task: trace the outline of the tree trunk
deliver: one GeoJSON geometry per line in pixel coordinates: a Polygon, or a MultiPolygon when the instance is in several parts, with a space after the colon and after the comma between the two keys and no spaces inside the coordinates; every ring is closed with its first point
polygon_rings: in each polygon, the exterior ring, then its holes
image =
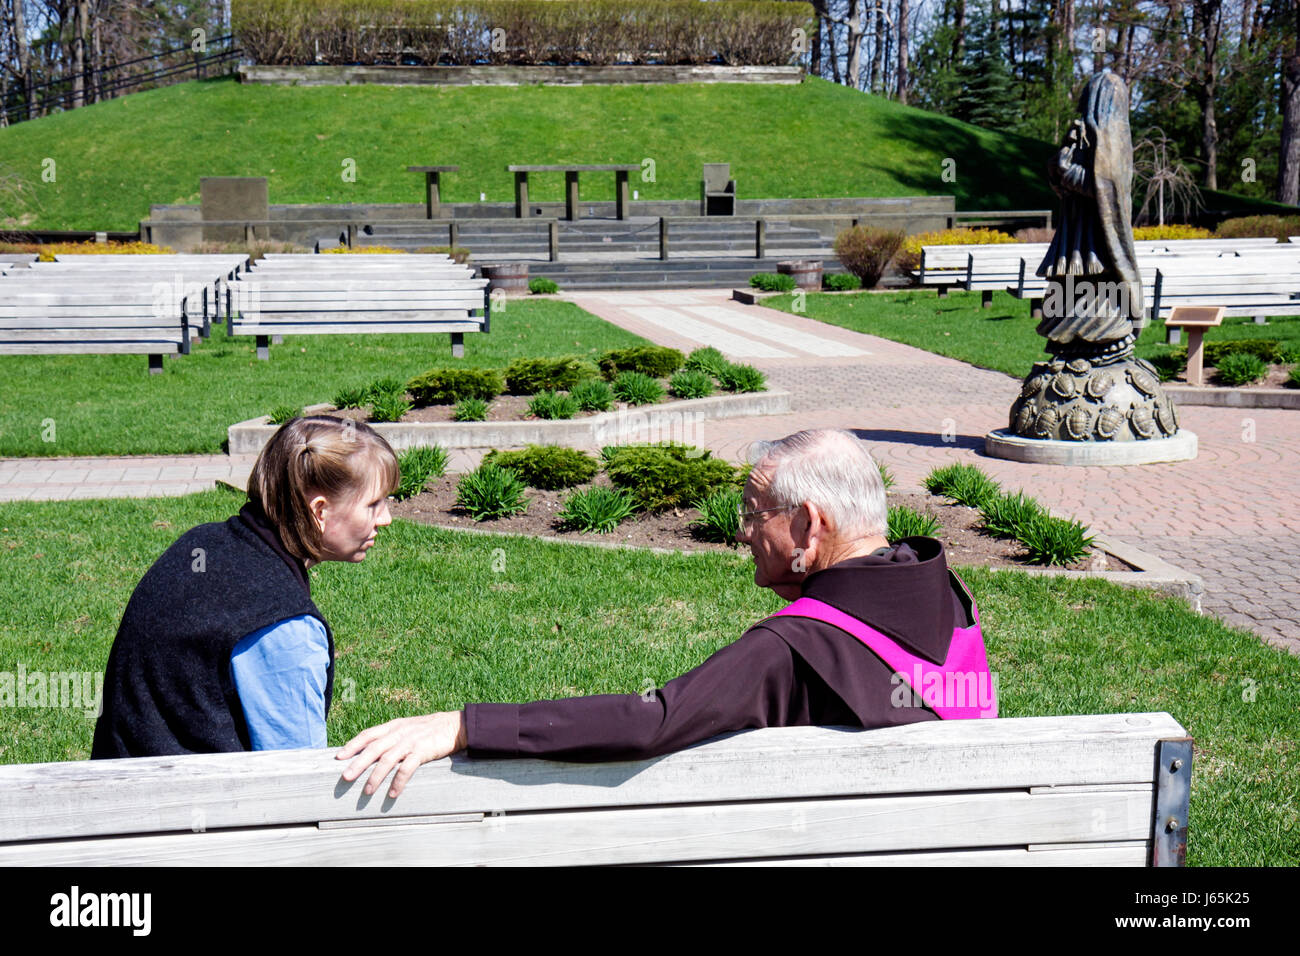
{"type": "Polygon", "coordinates": [[[863,0],[850,0],[850,10],[848,20],[848,40],[845,84],[855,89],[859,88],[861,73],[861,45],[864,32],[863,0]]]}
{"type": "Polygon", "coordinates": [[[77,108],[85,105],[86,34],[87,0],[77,0],[73,25],[72,56],[72,107],[77,108]]]}
{"type": "Polygon", "coordinates": [[[897,85],[897,98],[900,103],[906,105],[908,101],[909,89],[909,64],[908,60],[909,50],[908,46],[909,40],[908,20],[909,16],[908,0],[899,0],[899,17],[897,27],[898,36],[897,85]]]}
{"type": "Polygon", "coordinates": [[[32,76],[30,67],[28,41],[27,42],[23,5],[23,0],[13,0],[13,22],[19,70],[24,100],[24,111],[27,119],[32,119],[32,76]]]}
{"type": "Polygon", "coordinates": [[[953,22],[954,28],[954,36],[952,50],[951,66],[955,67],[963,61],[964,55],[966,24],[966,0],[955,0],[955,6],[953,22]]]}
{"type": "Polygon", "coordinates": [[[1195,33],[1201,45],[1201,56],[1198,68],[1200,74],[1196,93],[1202,116],[1201,128],[1205,167],[1203,182],[1204,188],[1217,189],[1217,146],[1218,138],[1215,114],[1215,102],[1217,75],[1217,49],[1221,24],[1221,0],[1195,0],[1193,7],[1193,21],[1195,33]]]}
{"type": "Polygon", "coordinates": [[[1296,29],[1295,45],[1282,64],[1282,84],[1281,111],[1283,117],[1277,193],[1277,201],[1289,205],[1300,205],[1300,2],[1295,5],[1296,29]]]}
{"type": "Polygon", "coordinates": [[[873,38],[873,49],[870,70],[870,88],[873,93],[878,93],[883,89],[882,60],[884,45],[884,16],[882,6],[878,2],[875,11],[875,26],[873,38]]]}
{"type": "Polygon", "coordinates": [[[829,53],[832,69],[832,81],[837,84],[842,83],[840,68],[837,46],[836,31],[837,25],[833,22],[829,22],[828,36],[829,40],[829,53]]]}
{"type": "Polygon", "coordinates": [[[1252,45],[1253,41],[1253,23],[1252,16],[1253,0],[1242,0],[1241,31],[1241,41],[1242,53],[1247,52],[1252,45]]]}

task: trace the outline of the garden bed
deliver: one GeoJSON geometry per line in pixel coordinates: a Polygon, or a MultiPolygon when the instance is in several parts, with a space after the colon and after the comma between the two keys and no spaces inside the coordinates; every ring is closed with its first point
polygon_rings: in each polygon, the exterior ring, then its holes
{"type": "MultiPolygon", "coordinates": [[[[430,481],[425,492],[390,506],[394,516],[446,528],[466,528],[553,538],[565,541],[581,541],[686,551],[733,551],[727,544],[705,541],[692,528],[700,513],[692,508],[649,514],[638,514],[622,522],[612,533],[604,534],[562,531],[555,516],[574,489],[548,491],[532,488],[527,491],[530,501],[527,511],[513,517],[477,522],[455,504],[458,475],[447,475],[430,481]]],[[[948,503],[927,494],[888,494],[890,507],[902,505],[937,517],[943,528],[934,536],[943,542],[952,565],[1023,569],[1033,567],[1026,559],[1024,546],[1017,541],[997,539],[978,530],[979,514],[976,509],[948,503]]],[[[1099,570],[1129,572],[1139,570],[1104,552],[1094,551],[1104,557],[1107,564],[1094,566],[1092,555],[1069,567],[1075,571],[1099,570]]],[[[602,477],[592,484],[608,484],[602,477]]]]}

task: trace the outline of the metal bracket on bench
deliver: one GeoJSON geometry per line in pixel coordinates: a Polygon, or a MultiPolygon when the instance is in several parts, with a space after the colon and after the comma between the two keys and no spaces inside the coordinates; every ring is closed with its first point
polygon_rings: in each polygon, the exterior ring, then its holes
{"type": "Polygon", "coordinates": [[[256,355],[259,360],[269,360],[269,347],[271,337],[268,335],[256,335],[256,355]]]}
{"type": "Polygon", "coordinates": [[[1192,737],[1158,741],[1156,750],[1157,764],[1155,807],[1153,829],[1151,866],[1170,867],[1183,866],[1185,862],[1193,749],[1192,737]]]}

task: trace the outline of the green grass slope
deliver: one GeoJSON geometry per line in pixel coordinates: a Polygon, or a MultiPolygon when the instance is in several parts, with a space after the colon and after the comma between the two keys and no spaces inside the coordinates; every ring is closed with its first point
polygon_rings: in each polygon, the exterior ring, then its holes
{"type": "MultiPolygon", "coordinates": [[[[958,209],[1043,208],[1053,203],[1041,173],[1050,145],[990,131],[813,78],[795,86],[728,84],[560,87],[269,87],[218,80],[183,83],[0,129],[0,161],[33,184],[34,201],[24,210],[0,210],[35,229],[133,229],[152,204],[197,202],[200,176],[265,175],[272,203],[422,202],[423,180],[404,169],[409,164],[458,164],[462,170],[443,180],[446,201],[508,201],[514,197],[508,163],[654,162],[654,182],[632,180],[642,199],[697,198],[702,162],[730,162],[740,198],[955,195],[958,209]],[[355,182],[343,181],[344,160],[355,160],[355,182]],[[952,182],[943,182],[944,159],[954,160],[952,182]]],[[[561,200],[562,176],[535,175],[529,189],[535,200],[561,200]]],[[[583,197],[613,199],[613,176],[592,176],[582,180],[583,197]]]]}

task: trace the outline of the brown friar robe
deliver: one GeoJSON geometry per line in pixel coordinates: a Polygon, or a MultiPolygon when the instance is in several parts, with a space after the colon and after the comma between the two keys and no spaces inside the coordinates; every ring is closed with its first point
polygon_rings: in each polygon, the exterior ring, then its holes
{"type": "MultiPolygon", "coordinates": [[[[642,759],[674,751],[720,734],[750,728],[805,725],[879,727],[940,718],[924,706],[895,706],[902,695],[894,670],[854,637],[825,622],[791,616],[763,620],[698,666],[650,694],[603,695],[520,704],[471,704],[466,707],[468,751],[471,756],[536,756],[576,761],[642,759]]],[[[972,624],[970,599],[950,575],[940,541],[915,536],[871,555],[850,559],[808,576],[802,594],[825,602],[883,632],[911,652],[939,664],[945,659],[954,627],[972,624]]]]}

